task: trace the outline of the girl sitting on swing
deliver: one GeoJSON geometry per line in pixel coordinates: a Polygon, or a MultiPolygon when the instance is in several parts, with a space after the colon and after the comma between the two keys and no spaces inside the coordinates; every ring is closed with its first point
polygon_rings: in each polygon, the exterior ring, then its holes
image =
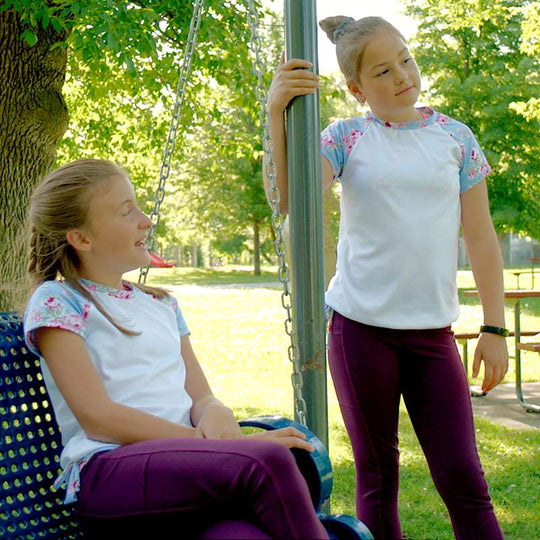
{"type": "Polygon", "coordinates": [[[79,160],[61,167],[49,174],[33,193],[29,213],[29,275],[34,289],[26,309],[24,321],[27,346],[41,358],[43,375],[62,434],[61,476],[56,483],[67,487],[66,502],[75,502],[90,539],[117,528],[127,538],[141,538],[175,524],[181,537],[313,539],[328,537],[313,507],[307,486],[288,448],[314,450],[302,433],[292,428],[243,435],[231,410],[214,397],[190,343],[189,331],[176,300],[161,289],[131,283],[122,279],[123,274],[151,262],[145,241],[152,222],[138,207],[132,186],[125,172],[112,162],[99,160],[79,160]]]}

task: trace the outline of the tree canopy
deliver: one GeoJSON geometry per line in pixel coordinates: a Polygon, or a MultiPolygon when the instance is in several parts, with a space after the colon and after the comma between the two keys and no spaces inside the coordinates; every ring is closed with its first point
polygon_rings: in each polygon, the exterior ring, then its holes
{"type": "MultiPolygon", "coordinates": [[[[130,2],[112,2],[108,0],[4,0],[0,7],[0,89],[2,107],[0,137],[4,151],[0,153],[2,229],[0,241],[2,254],[1,281],[19,287],[24,265],[23,252],[13,249],[19,242],[29,195],[33,187],[52,165],[79,157],[97,157],[113,159],[126,167],[138,189],[138,195],[150,201],[157,176],[181,60],[192,14],[192,3],[173,0],[145,0],[130,2]],[[26,120],[41,138],[37,146],[23,133],[13,133],[14,118],[26,120]],[[12,144],[15,152],[7,152],[12,144]]],[[[207,0],[199,31],[197,52],[190,81],[188,104],[184,109],[177,159],[181,163],[189,142],[193,142],[210,114],[217,124],[222,111],[206,85],[217,89],[216,95],[223,95],[225,88],[245,118],[253,117],[254,101],[247,90],[255,88],[255,79],[252,74],[246,2],[207,0]]],[[[4,291],[0,296],[2,307],[12,306],[14,301],[4,291]]],[[[222,148],[208,144],[204,149],[208,155],[217,155],[222,148]]],[[[258,198],[264,201],[264,194],[259,182],[258,198]]],[[[256,165],[252,164],[249,174],[254,178],[256,165]]],[[[251,157],[260,159],[252,150],[251,157]]]]}
{"type": "MultiPolygon", "coordinates": [[[[164,205],[157,237],[168,242],[188,243],[205,240],[219,252],[239,252],[251,245],[250,228],[260,229],[269,225],[269,215],[260,179],[261,150],[257,139],[261,129],[258,122],[259,105],[255,98],[256,77],[251,73],[252,59],[248,44],[251,34],[246,15],[246,2],[217,3],[219,10],[207,3],[202,19],[198,42],[187,89],[169,187],[169,194],[164,205]]],[[[94,42],[88,46],[82,38],[77,49],[84,54],[72,56],[65,93],[72,115],[69,129],[59,148],[59,159],[65,162],[82,154],[108,157],[127,165],[141,197],[150,207],[171,112],[178,72],[178,64],[183,54],[184,41],[171,26],[174,22],[159,20],[160,33],[153,32],[148,55],[155,51],[154,58],[140,53],[133,59],[113,47],[111,58],[95,58],[94,42]],[[123,70],[118,70],[117,60],[124,62],[123,70]],[[81,69],[81,55],[86,60],[81,69]]],[[[275,32],[267,19],[268,28],[260,32],[266,39],[268,57],[274,60],[277,53],[271,51],[276,42],[275,32]]],[[[113,38],[112,44],[121,43],[122,39],[113,38]]]]}
{"type": "MultiPolygon", "coordinates": [[[[29,195],[37,181],[54,165],[81,157],[98,157],[116,160],[128,170],[146,210],[150,211],[194,3],[175,0],[137,0],[123,3],[104,0],[1,0],[0,11],[0,281],[20,287],[24,266],[24,253],[19,249],[29,195]]],[[[540,238],[539,136],[540,108],[538,60],[540,3],[527,0],[404,0],[408,11],[420,24],[414,43],[415,56],[428,82],[427,101],[472,128],[495,171],[488,177],[494,222],[499,232],[516,232],[540,238]]],[[[261,157],[260,132],[255,87],[246,0],[206,0],[202,18],[163,215],[157,237],[176,244],[207,243],[217,254],[255,251],[260,244],[262,255],[271,253],[270,215],[260,180],[261,157]]],[[[261,8],[261,27],[269,73],[277,66],[282,40],[281,20],[261,8]]],[[[350,109],[332,82],[321,91],[322,120],[350,109]]],[[[0,290],[0,309],[14,306],[14,297],[0,290]]]]}
{"type": "Polygon", "coordinates": [[[493,173],[488,176],[492,214],[497,231],[522,233],[540,239],[540,153],[540,110],[539,105],[540,89],[538,25],[540,3],[526,0],[406,0],[407,12],[419,21],[419,30],[414,42],[414,52],[421,71],[429,79],[428,101],[444,112],[469,125],[479,140],[493,169],[493,173]]]}

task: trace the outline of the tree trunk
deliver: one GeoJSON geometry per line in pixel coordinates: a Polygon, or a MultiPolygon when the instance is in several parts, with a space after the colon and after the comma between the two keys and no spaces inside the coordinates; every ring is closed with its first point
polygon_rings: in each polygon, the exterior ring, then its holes
{"type": "Polygon", "coordinates": [[[254,221],[253,226],[253,255],[254,275],[261,275],[261,264],[260,241],[260,229],[258,221],[254,221]]]}
{"type": "Polygon", "coordinates": [[[510,240],[510,235],[505,233],[497,233],[498,240],[501,251],[501,254],[503,258],[504,266],[511,266],[513,265],[511,249],[510,240]]]}
{"type": "Polygon", "coordinates": [[[191,267],[196,268],[198,267],[198,245],[194,242],[191,247],[191,267]]]}
{"type": "Polygon", "coordinates": [[[34,187],[48,171],[54,162],[56,148],[67,127],[67,110],[62,94],[67,62],[67,49],[60,47],[51,50],[51,45],[66,38],[66,33],[58,34],[51,28],[37,31],[38,43],[31,48],[20,37],[23,31],[18,13],[11,11],[0,12],[0,311],[19,308],[28,293],[25,286],[25,218],[30,195],[34,187]]]}

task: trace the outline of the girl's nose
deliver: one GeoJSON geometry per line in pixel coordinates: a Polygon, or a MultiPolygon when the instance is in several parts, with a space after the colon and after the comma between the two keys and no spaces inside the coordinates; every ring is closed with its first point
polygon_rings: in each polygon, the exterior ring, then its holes
{"type": "Polygon", "coordinates": [[[152,226],[152,222],[151,220],[145,213],[141,212],[141,221],[139,226],[143,229],[147,229],[151,227],[152,226]]]}
{"type": "Polygon", "coordinates": [[[409,78],[409,74],[407,70],[403,67],[399,66],[394,73],[395,73],[395,80],[397,84],[401,83],[409,78]]]}

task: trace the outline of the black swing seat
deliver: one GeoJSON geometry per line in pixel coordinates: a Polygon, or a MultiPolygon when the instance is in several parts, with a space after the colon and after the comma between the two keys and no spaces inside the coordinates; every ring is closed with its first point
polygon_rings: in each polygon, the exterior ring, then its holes
{"type": "MultiPolygon", "coordinates": [[[[49,540],[74,540],[83,538],[82,530],[75,517],[73,507],[63,503],[63,491],[53,491],[52,485],[60,471],[59,458],[61,450],[61,436],[41,373],[39,360],[25,345],[20,315],[12,312],[0,313],[0,411],[2,426],[0,453],[0,538],[8,540],[44,539],[49,540]]],[[[306,434],[308,440],[315,448],[315,452],[293,451],[299,467],[307,482],[314,506],[331,538],[345,540],[353,539],[368,540],[374,538],[364,524],[352,517],[343,515],[329,516],[319,511],[329,498],[332,487],[332,471],[328,453],[318,438],[307,428],[291,420],[278,416],[263,416],[241,422],[241,425],[267,429],[276,429],[292,425],[306,434]]]]}

